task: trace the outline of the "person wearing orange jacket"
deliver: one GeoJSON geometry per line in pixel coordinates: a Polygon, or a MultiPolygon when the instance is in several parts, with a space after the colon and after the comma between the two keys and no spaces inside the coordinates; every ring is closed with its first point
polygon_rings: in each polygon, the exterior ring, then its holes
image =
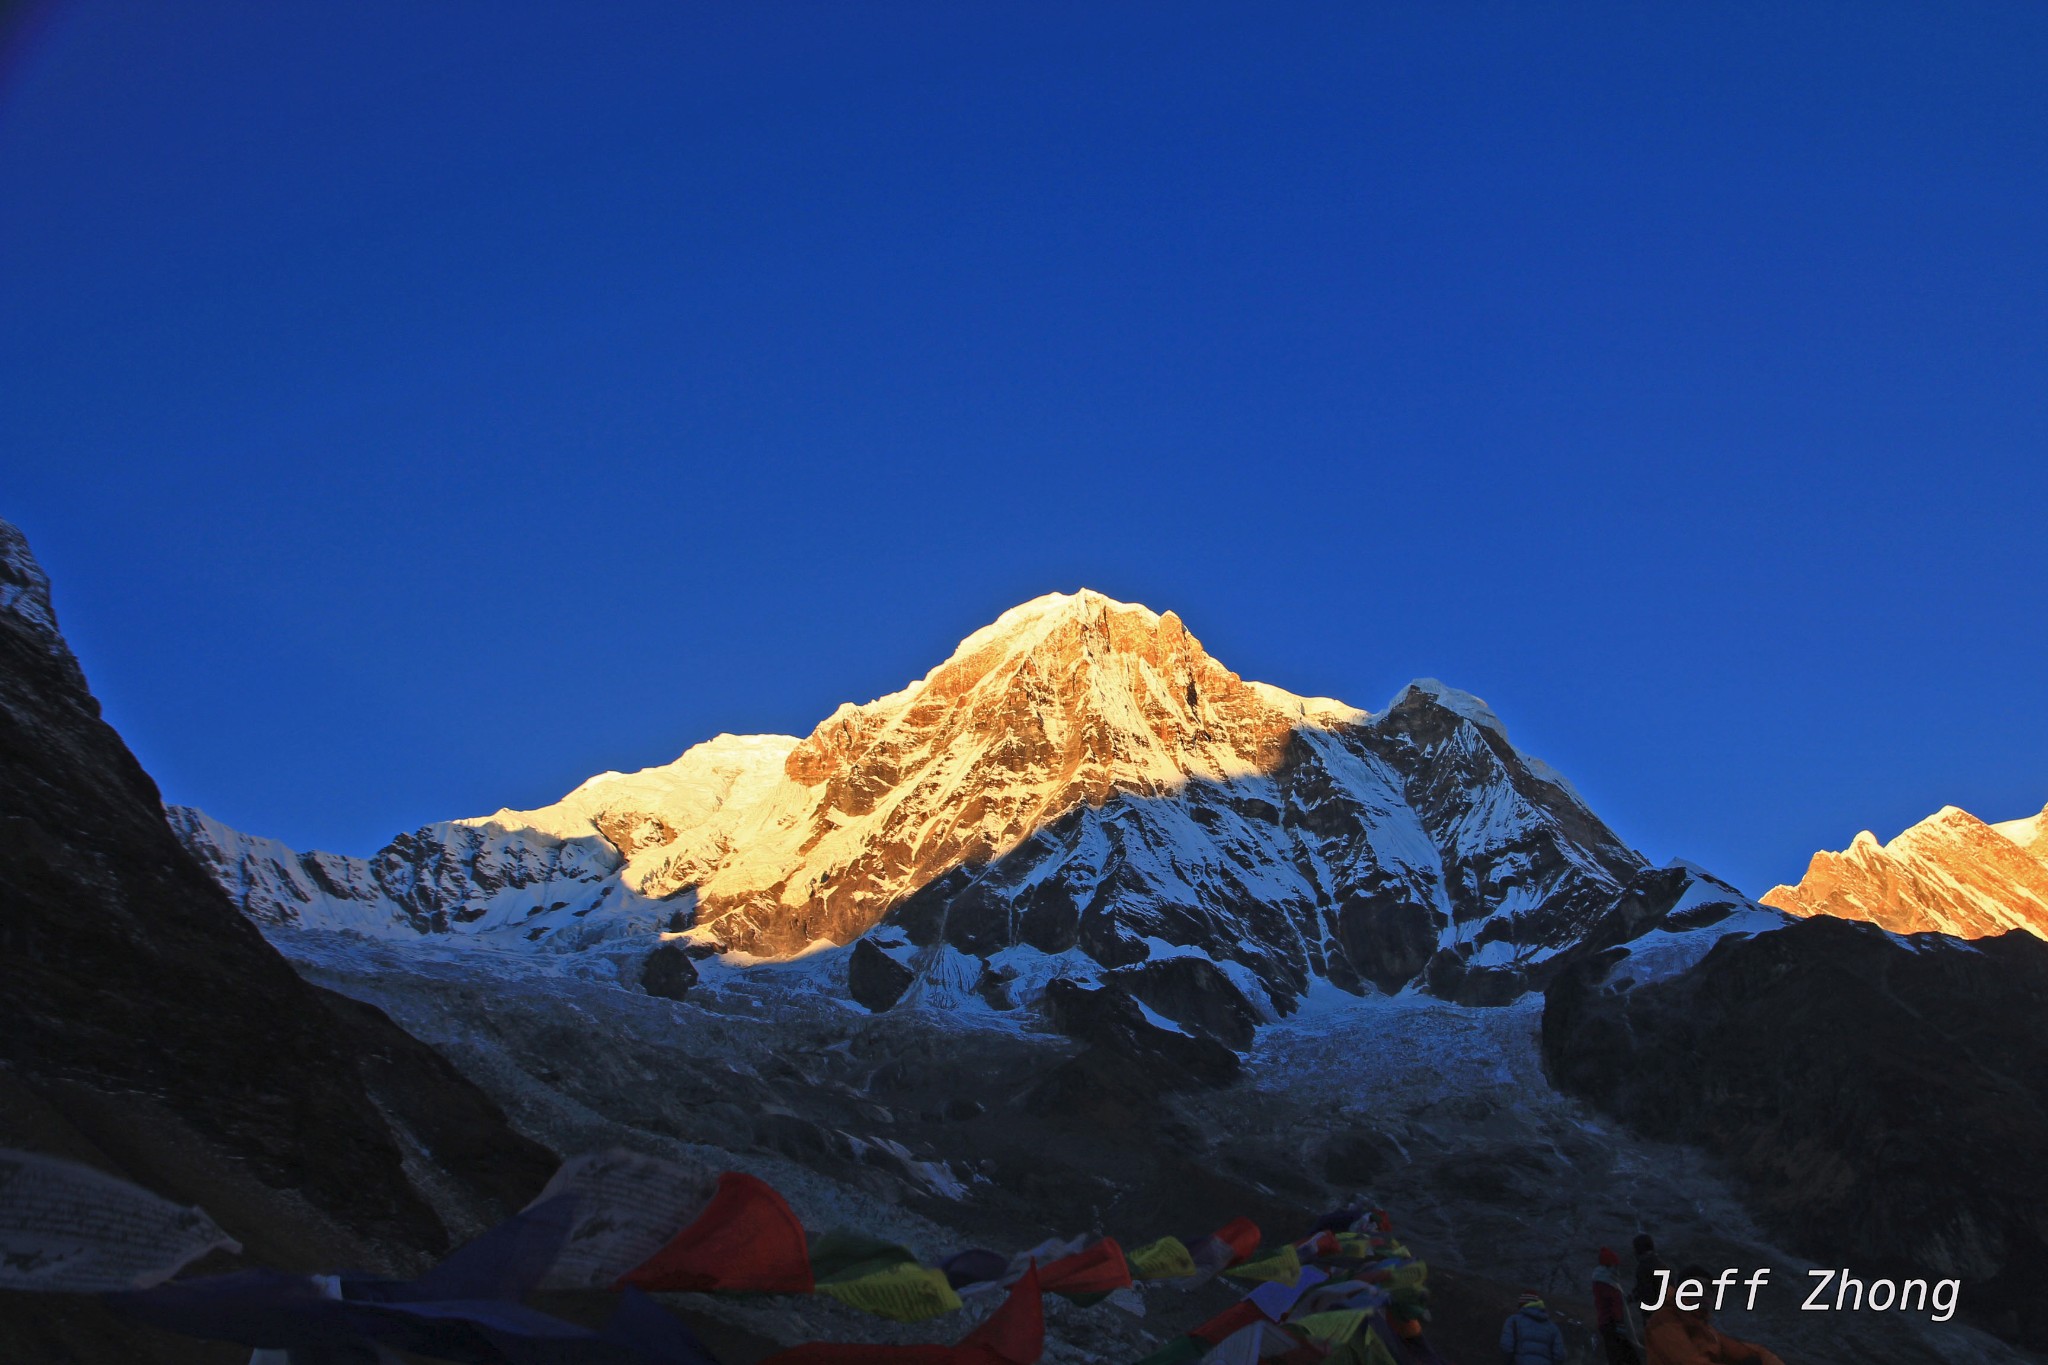
{"type": "MultiPolygon", "coordinates": [[[[1648,1365],[1785,1365],[1779,1356],[1762,1347],[1739,1340],[1712,1327],[1710,1311],[1704,1306],[1691,1310],[1679,1310],[1674,1297],[1653,1312],[1646,1329],[1648,1365]]],[[[1712,1278],[1706,1270],[1690,1265],[1673,1281],[1697,1280],[1704,1284],[1712,1278]]]]}

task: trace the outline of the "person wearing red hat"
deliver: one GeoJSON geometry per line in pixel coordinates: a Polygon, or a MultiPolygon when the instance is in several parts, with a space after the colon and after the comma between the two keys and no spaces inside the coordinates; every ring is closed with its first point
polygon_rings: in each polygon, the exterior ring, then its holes
{"type": "Polygon", "coordinates": [[[1607,1365],[1642,1365],[1638,1337],[1627,1305],[1619,1271],[1620,1257],[1611,1247],[1601,1247],[1598,1253],[1598,1264],[1593,1274],[1592,1292],[1598,1337],[1604,1349],[1607,1365]]]}

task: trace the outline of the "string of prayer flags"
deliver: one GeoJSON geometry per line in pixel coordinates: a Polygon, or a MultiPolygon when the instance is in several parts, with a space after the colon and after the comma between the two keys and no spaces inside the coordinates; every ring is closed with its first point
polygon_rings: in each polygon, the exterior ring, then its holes
{"type": "MultiPolygon", "coordinates": [[[[1044,1292],[1084,1305],[1108,1301],[1142,1315],[1141,1284],[1193,1287],[1224,1273],[1253,1285],[1244,1299],[1154,1352],[1140,1365],[1174,1365],[1208,1356],[1209,1365],[1442,1365],[1421,1335],[1428,1313],[1427,1267],[1393,1239],[1387,1217],[1340,1210],[1302,1240],[1262,1251],[1259,1226],[1241,1217],[1190,1243],[1164,1236],[1128,1252],[1111,1236],[1050,1239],[1013,1257],[973,1247],[928,1267],[908,1247],[861,1232],[836,1229],[809,1237],[788,1203],[761,1179],[736,1171],[716,1176],[619,1151],[570,1161],[543,1197],[411,1280],[242,1272],[104,1294],[111,1307],[183,1334],[255,1347],[266,1365],[280,1353],[366,1360],[395,1351],[468,1365],[718,1365],[684,1325],[641,1291],[820,1295],[893,1322],[916,1323],[960,1309],[964,1295],[1009,1290],[997,1312],[954,1345],[807,1344],[771,1357],[772,1365],[1035,1365],[1044,1348],[1044,1292]],[[522,1298],[537,1288],[611,1283],[621,1292],[617,1310],[599,1331],[526,1307],[522,1298]],[[633,1202],[633,1180],[651,1181],[648,1215],[633,1202]]],[[[25,1248],[17,1273],[37,1266],[29,1241],[58,1227],[109,1239],[124,1226],[91,1200],[108,1178],[91,1171],[58,1192],[85,1214],[64,1225],[65,1209],[8,1184],[10,1154],[0,1151],[0,1249],[25,1248]]],[[[142,1229],[167,1208],[186,1231],[219,1233],[197,1211],[137,1204],[142,1229]]],[[[118,1278],[134,1272],[117,1258],[104,1264],[73,1259],[63,1273],[118,1278]]],[[[156,1197],[112,1181],[123,1199],[156,1197]]]]}
{"type": "Polygon", "coordinates": [[[907,1346],[843,1343],[811,1343],[770,1355],[760,1365],[1036,1365],[1044,1346],[1043,1308],[1040,1282],[1035,1269],[1031,1269],[1012,1287],[1003,1305],[956,1346],[907,1346]]]}
{"type": "Polygon", "coordinates": [[[1279,1321],[1293,1311],[1306,1294],[1329,1279],[1327,1272],[1315,1267],[1303,1267],[1292,1282],[1277,1280],[1260,1284],[1248,1297],[1270,1320],[1279,1321]]]}
{"type": "Polygon", "coordinates": [[[1176,1288],[1191,1289],[1213,1278],[1231,1266],[1240,1263],[1257,1252],[1260,1241],[1260,1230],[1251,1220],[1242,1217],[1232,1220],[1220,1229],[1199,1239],[1188,1248],[1195,1269],[1193,1274],[1169,1282],[1176,1288]]]}

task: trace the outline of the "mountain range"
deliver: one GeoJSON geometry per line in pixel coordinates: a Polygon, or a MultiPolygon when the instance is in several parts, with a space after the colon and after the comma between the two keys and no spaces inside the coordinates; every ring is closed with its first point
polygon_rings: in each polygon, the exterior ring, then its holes
{"type": "MultiPolygon", "coordinates": [[[[1794,1260],[1968,1278],[1968,1326],[1759,1309],[1752,1335],[1794,1360],[2017,1362],[2048,1346],[2045,1168],[2014,1157],[2048,1141],[2048,1053],[2030,1007],[2048,988],[2048,941],[2018,932],[1974,944],[1758,906],[1697,867],[1647,865],[1469,694],[1418,681],[1376,714],[1243,681],[1208,656],[1175,618],[1086,593],[1037,599],[977,632],[924,680],[794,737],[718,737],[664,767],[594,778],[551,807],[426,826],[364,860],[298,851],[171,809],[99,714],[19,533],[0,522],[0,1142],[83,1159],[213,1212],[260,1266],[402,1268],[530,1195],[558,1154],[619,1145],[774,1178],[809,1224],[864,1227],[912,1247],[1021,1246],[1050,1226],[1135,1235],[1244,1215],[1285,1228],[1370,1187],[1432,1258],[1433,1340],[1460,1359],[1485,1355],[1517,1287],[1535,1286],[1568,1317],[1584,1291],[1584,1250],[1643,1226],[1686,1255],[1797,1274],[1794,1260]]],[[[98,1306],[44,1299],[0,1318],[6,1358],[214,1362],[228,1357],[116,1322],[98,1306]]],[[[689,1305],[722,1357],[739,1363],[818,1335],[908,1340],[791,1303],[689,1305]]],[[[1158,1318],[1053,1315],[1063,1357],[1139,1358],[1185,1326],[1162,1301],[1158,1318]]],[[[2040,828],[2015,822],[1988,836],[2024,855],[2040,828]]]]}
{"type": "MultiPolygon", "coordinates": [[[[1320,982],[1357,996],[1419,988],[1453,999],[1500,1003],[1544,982],[1559,958],[1646,898],[1670,905],[1698,880],[1685,871],[1653,868],[1600,821],[1561,774],[1515,748],[1484,702],[1430,679],[1408,684],[1378,713],[1242,679],[1208,654],[1177,617],[1084,591],[1029,600],[966,637],[947,660],[902,690],[863,705],[843,704],[805,737],[719,735],[664,766],[591,778],[552,806],[434,824],[398,836],[368,860],[292,849],[174,806],[171,824],[239,906],[258,923],[549,952],[668,940],[696,961],[773,962],[847,948],[849,989],[878,1009],[907,995],[1009,1008],[1036,999],[1054,977],[1122,972],[1142,996],[1186,977],[1249,1016],[1284,1017],[1320,982]]],[[[1743,898],[1718,882],[1709,898],[1735,907],[1743,898]]]]}
{"type": "Polygon", "coordinates": [[[1970,940],[2020,929],[2048,939],[2048,810],[2023,819],[1990,824],[1957,807],[1947,806],[1883,844],[1868,829],[1859,833],[1844,852],[1817,852],[1799,884],[1775,886],[1761,898],[1764,903],[1803,917],[1824,915],[1870,922],[1895,933],[1936,932],[1970,940]]]}

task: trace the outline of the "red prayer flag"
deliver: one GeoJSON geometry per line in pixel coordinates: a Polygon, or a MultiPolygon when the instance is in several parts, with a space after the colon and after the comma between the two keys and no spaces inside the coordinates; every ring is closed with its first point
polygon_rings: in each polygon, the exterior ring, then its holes
{"type": "MultiPolygon", "coordinates": [[[[1004,1365],[1035,1365],[1043,1352],[1044,1330],[1041,1271],[1034,1267],[1012,1286],[1003,1305],[962,1341],[962,1348],[978,1348],[990,1353],[1004,1365]]],[[[1122,1255],[1118,1251],[1118,1264],[1122,1265],[1122,1255]]]]}
{"type": "Polygon", "coordinates": [[[1266,1321],[1265,1315],[1256,1304],[1247,1299],[1232,1306],[1193,1329],[1187,1334],[1213,1347],[1245,1327],[1266,1321]]]}
{"type": "Polygon", "coordinates": [[[1328,1231],[1319,1231],[1314,1236],[1297,1246],[1298,1253],[1303,1260],[1336,1255],[1341,1249],[1334,1234],[1328,1231]]]}
{"type": "Polygon", "coordinates": [[[1038,1281],[1043,1290],[1074,1296],[1109,1293],[1133,1284],[1126,1259],[1118,1243],[1112,1238],[1102,1238],[1072,1255],[1056,1260],[1037,1269],[1038,1281]]]}
{"type": "Polygon", "coordinates": [[[720,1175],[715,1194],[700,1216],[645,1262],[621,1278],[618,1286],[669,1292],[733,1291],[810,1293],[814,1287],[804,1231],[798,1219],[772,1187],[751,1175],[730,1171],[720,1175]]]}
{"type": "Polygon", "coordinates": [[[1231,1249],[1233,1256],[1230,1265],[1240,1264],[1249,1259],[1259,1248],[1261,1237],[1260,1228],[1248,1218],[1240,1217],[1232,1220],[1212,1235],[1231,1249]]]}

